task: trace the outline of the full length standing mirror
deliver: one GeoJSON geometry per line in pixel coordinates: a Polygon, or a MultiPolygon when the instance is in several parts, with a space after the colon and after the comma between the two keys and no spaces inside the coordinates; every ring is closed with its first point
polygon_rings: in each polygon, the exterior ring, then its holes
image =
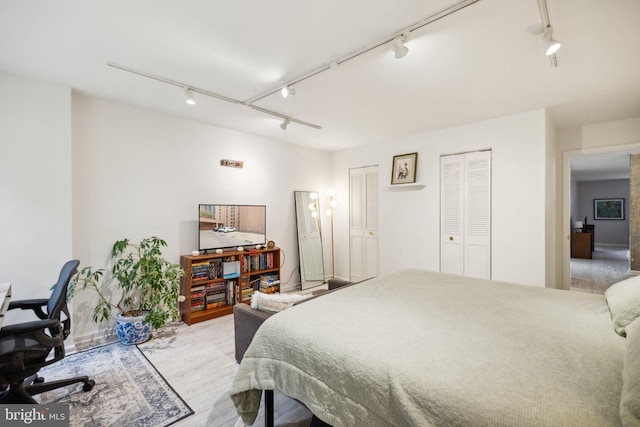
{"type": "Polygon", "coordinates": [[[295,202],[299,255],[300,260],[299,264],[301,281],[301,286],[303,290],[317,286],[324,283],[324,268],[320,222],[318,193],[306,191],[294,191],[295,202]]]}

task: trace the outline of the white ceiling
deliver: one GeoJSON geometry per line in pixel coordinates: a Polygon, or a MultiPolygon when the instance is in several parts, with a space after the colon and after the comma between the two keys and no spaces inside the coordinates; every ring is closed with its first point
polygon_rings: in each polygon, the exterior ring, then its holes
{"type": "Polygon", "coordinates": [[[321,131],[292,123],[285,132],[278,125],[283,121],[246,107],[199,95],[197,107],[185,105],[183,92],[179,88],[107,66],[107,60],[244,101],[398,32],[454,4],[457,0],[366,0],[306,2],[297,0],[250,1],[172,0],[101,1],[71,0],[0,0],[0,70],[71,87],[81,93],[306,146],[332,150],[386,141],[412,134],[547,107],[560,128],[640,116],[640,0],[547,0],[555,37],[563,42],[556,69],[542,53],[542,38],[534,33],[542,25],[537,0],[483,0],[411,33],[408,56],[397,61],[387,44],[295,85],[298,94],[285,100],[278,93],[258,101],[255,105],[322,126],[321,131]]]}

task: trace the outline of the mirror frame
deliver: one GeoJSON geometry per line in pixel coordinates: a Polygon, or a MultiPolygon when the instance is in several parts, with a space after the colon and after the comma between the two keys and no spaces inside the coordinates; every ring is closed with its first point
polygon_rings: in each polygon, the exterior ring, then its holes
{"type": "Polygon", "coordinates": [[[324,259],[320,218],[319,193],[315,191],[294,191],[294,196],[299,259],[299,270],[301,289],[303,290],[322,285],[326,282],[324,268],[324,259]]]}

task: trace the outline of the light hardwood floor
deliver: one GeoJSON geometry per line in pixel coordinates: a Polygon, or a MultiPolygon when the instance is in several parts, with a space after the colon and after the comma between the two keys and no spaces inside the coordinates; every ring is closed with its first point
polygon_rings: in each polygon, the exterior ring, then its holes
{"type": "Polygon", "coordinates": [[[238,366],[235,360],[234,347],[233,314],[188,326],[183,324],[173,325],[164,330],[162,336],[156,337],[139,347],[173,388],[187,403],[194,410],[194,414],[175,424],[176,427],[204,427],[215,402],[229,390],[238,366]]]}

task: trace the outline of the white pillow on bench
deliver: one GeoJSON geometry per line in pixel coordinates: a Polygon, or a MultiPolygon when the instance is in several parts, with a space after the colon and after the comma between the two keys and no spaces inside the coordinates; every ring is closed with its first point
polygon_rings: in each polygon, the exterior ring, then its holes
{"type": "Polygon", "coordinates": [[[258,291],[254,291],[252,295],[251,304],[252,308],[268,312],[275,313],[291,307],[296,303],[309,298],[313,295],[310,294],[302,294],[288,293],[282,294],[278,293],[270,294],[262,293],[258,291]]]}

